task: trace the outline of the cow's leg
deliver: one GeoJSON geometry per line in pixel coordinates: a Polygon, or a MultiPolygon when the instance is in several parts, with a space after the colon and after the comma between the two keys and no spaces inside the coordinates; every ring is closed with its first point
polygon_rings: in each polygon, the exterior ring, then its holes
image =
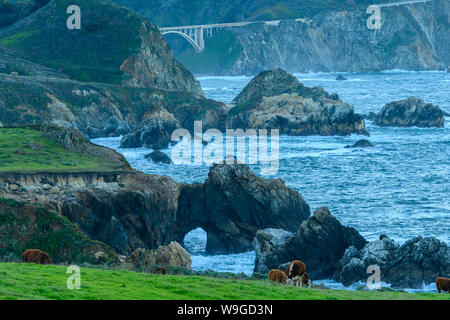
{"type": "Polygon", "coordinates": [[[303,274],[300,278],[300,286],[302,289],[303,285],[303,276],[304,278],[303,274]]]}

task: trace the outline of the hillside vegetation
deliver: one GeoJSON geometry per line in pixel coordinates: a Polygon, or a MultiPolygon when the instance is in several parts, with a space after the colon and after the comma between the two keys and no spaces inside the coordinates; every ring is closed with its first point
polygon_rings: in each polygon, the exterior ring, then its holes
{"type": "Polygon", "coordinates": [[[0,261],[21,261],[21,255],[27,249],[34,248],[38,248],[49,253],[55,263],[110,263],[117,262],[117,257],[113,250],[107,245],[98,241],[89,239],[87,235],[83,233],[72,223],[67,218],[63,217],[56,213],[43,208],[20,202],[9,199],[0,199],[0,261]]]}
{"type": "Polygon", "coordinates": [[[59,299],[102,300],[107,299],[154,300],[182,300],[186,299],[201,300],[209,299],[226,300],[310,300],[314,299],[321,300],[327,299],[331,300],[386,299],[390,300],[403,299],[450,299],[450,294],[409,293],[388,291],[382,292],[354,291],[345,291],[322,289],[303,289],[276,285],[272,286],[268,281],[219,279],[199,276],[164,276],[126,271],[86,268],[81,268],[81,290],[69,290],[66,286],[67,281],[66,266],[46,266],[30,264],[0,263],[0,299],[59,299]]]}
{"type": "MultiPolygon", "coordinates": [[[[310,17],[318,13],[326,11],[359,9],[365,8],[374,2],[370,0],[299,0],[295,1],[289,0],[249,0],[245,1],[233,0],[199,0],[195,1],[175,0],[169,2],[162,0],[109,0],[129,8],[143,15],[155,24],[159,26],[177,26],[197,24],[268,20],[289,19],[293,19],[303,17],[310,17]]],[[[376,3],[395,2],[392,0],[381,0],[376,3]]]]}
{"type": "Polygon", "coordinates": [[[123,157],[111,150],[91,144],[88,140],[75,132],[65,130],[54,127],[52,132],[47,132],[33,128],[0,128],[0,173],[13,172],[27,173],[46,172],[106,172],[127,169],[129,165],[123,157]]]}

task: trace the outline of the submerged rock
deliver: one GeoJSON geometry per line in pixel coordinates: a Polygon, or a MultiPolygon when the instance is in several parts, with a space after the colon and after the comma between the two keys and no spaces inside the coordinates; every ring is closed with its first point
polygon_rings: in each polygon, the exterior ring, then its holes
{"type": "MultiPolygon", "coordinates": [[[[333,275],[346,249],[351,246],[362,249],[367,242],[354,228],[342,226],[340,222],[330,214],[328,208],[320,208],[314,212],[314,215],[303,221],[298,231],[275,249],[267,252],[259,250],[257,253],[255,269],[262,273],[296,259],[302,261],[306,264],[308,274],[315,279],[327,278],[333,275]]],[[[263,241],[259,246],[263,248],[272,248],[263,241]]],[[[255,243],[261,240],[261,236],[255,243]]]]}
{"type": "Polygon", "coordinates": [[[166,154],[158,150],[157,150],[145,156],[144,157],[144,158],[149,159],[156,163],[160,163],[171,164],[173,163],[169,156],[166,154]]]}
{"type": "Polygon", "coordinates": [[[434,282],[436,277],[440,276],[447,277],[450,273],[450,248],[444,243],[433,237],[424,238],[420,237],[416,237],[406,242],[401,246],[385,236],[379,240],[370,242],[363,248],[359,250],[353,246],[347,249],[334,276],[336,280],[342,282],[345,286],[360,281],[365,281],[369,275],[366,272],[368,265],[376,265],[380,267],[381,273],[381,281],[391,284],[393,288],[422,288],[423,284],[428,284],[434,282]]]}
{"type": "Polygon", "coordinates": [[[348,135],[354,133],[367,134],[364,121],[360,115],[354,113],[353,107],[341,101],[337,94],[329,94],[321,88],[309,88],[302,85],[295,77],[280,69],[276,69],[261,73],[252,80],[233,101],[237,105],[228,113],[227,124],[229,128],[279,129],[281,134],[296,135],[348,135]]]}
{"type": "Polygon", "coordinates": [[[343,81],[348,79],[341,75],[338,75],[336,79],[338,81],[343,81]]]}
{"type": "Polygon", "coordinates": [[[377,115],[373,122],[375,125],[384,127],[388,126],[395,127],[410,127],[414,126],[421,127],[436,127],[440,128],[444,127],[445,118],[444,117],[444,112],[437,106],[430,103],[426,103],[422,100],[414,97],[407,98],[409,99],[389,103],[384,106],[377,115]]]}
{"type": "Polygon", "coordinates": [[[344,147],[346,148],[361,148],[374,147],[374,145],[369,141],[365,139],[361,139],[354,144],[352,145],[348,145],[344,147]]]}

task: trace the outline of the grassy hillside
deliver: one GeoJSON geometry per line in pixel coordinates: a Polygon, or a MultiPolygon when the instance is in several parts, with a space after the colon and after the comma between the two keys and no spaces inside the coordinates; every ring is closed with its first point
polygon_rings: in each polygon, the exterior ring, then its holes
{"type": "Polygon", "coordinates": [[[229,299],[233,300],[246,299],[278,299],[288,300],[301,299],[305,300],[318,299],[342,299],[346,300],[369,299],[450,299],[450,294],[430,294],[426,293],[412,294],[388,291],[387,292],[345,291],[318,289],[302,289],[293,287],[273,286],[267,281],[218,279],[198,276],[164,276],[126,271],[118,271],[102,269],[86,268],[81,268],[81,290],[70,290],[66,288],[67,275],[65,266],[45,266],[29,264],[1,263],[0,268],[0,299],[122,299],[181,299],[229,299]]]}
{"type": "Polygon", "coordinates": [[[81,81],[89,81],[119,84],[130,76],[121,71],[120,66],[127,58],[137,53],[141,46],[140,31],[143,18],[124,8],[119,8],[98,0],[52,0],[49,4],[25,19],[19,24],[13,24],[6,28],[0,28],[0,47],[17,52],[20,57],[48,67],[81,81]],[[66,21],[69,16],[65,10],[71,5],[78,5],[82,12],[82,30],[69,30],[66,25],[66,21]]]}
{"type": "MultiPolygon", "coordinates": [[[[169,2],[162,0],[109,0],[129,8],[143,15],[155,24],[161,26],[176,26],[196,24],[230,22],[287,19],[293,19],[301,17],[310,17],[318,13],[325,11],[340,10],[365,9],[369,5],[374,3],[370,0],[298,0],[294,1],[290,0],[250,0],[246,1],[234,0],[197,0],[193,1],[175,0],[169,2]]],[[[381,0],[376,3],[396,2],[392,0],[381,0]]]]}
{"type": "Polygon", "coordinates": [[[38,207],[9,199],[0,199],[0,261],[21,261],[21,255],[26,249],[35,248],[48,252],[55,263],[115,263],[117,259],[116,255],[112,249],[107,245],[98,241],[91,240],[66,218],[61,216],[54,212],[38,207]],[[96,252],[103,252],[102,258],[96,256],[96,252]]]}
{"type": "Polygon", "coordinates": [[[104,172],[120,170],[122,166],[127,166],[126,162],[110,157],[105,157],[105,154],[112,153],[101,147],[97,148],[86,140],[81,143],[90,146],[90,152],[81,152],[87,150],[71,151],[48,133],[38,130],[26,128],[0,128],[0,173],[11,172],[29,173],[40,172],[104,172]]]}

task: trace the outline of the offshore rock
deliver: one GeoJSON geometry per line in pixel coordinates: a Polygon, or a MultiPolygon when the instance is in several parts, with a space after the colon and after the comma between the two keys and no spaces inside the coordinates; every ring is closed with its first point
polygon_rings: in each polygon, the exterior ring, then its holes
{"type": "Polygon", "coordinates": [[[407,98],[409,99],[389,103],[384,106],[377,115],[373,122],[376,125],[384,127],[410,127],[414,126],[421,127],[432,127],[443,128],[445,120],[444,113],[439,107],[430,103],[426,103],[421,99],[414,97],[407,98]]]}

